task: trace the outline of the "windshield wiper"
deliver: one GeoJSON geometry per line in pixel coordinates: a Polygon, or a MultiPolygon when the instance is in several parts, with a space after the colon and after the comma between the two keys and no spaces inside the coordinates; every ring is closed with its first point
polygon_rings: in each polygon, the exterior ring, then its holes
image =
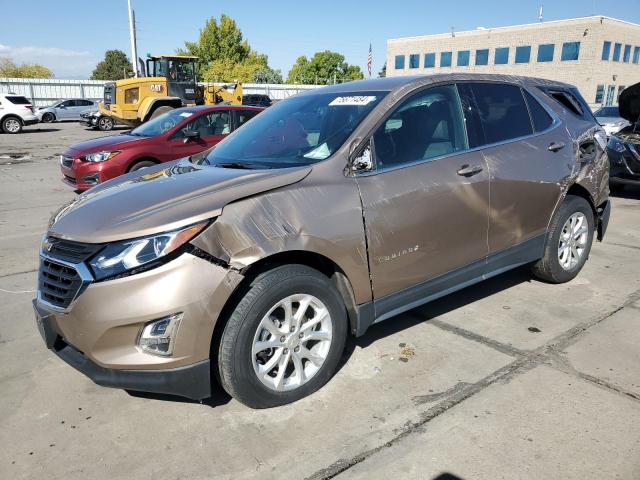
{"type": "Polygon", "coordinates": [[[235,162],[225,162],[223,163],[218,163],[214,164],[214,166],[222,168],[239,169],[253,169],[254,165],[249,164],[245,163],[235,162]]]}

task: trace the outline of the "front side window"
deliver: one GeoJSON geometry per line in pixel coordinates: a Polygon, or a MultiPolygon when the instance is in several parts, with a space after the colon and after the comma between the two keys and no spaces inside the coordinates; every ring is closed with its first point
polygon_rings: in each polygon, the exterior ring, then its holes
{"type": "Polygon", "coordinates": [[[377,168],[388,168],[441,156],[467,149],[467,144],[461,107],[456,87],[452,84],[430,88],[414,95],[400,105],[375,132],[373,136],[377,168]]]}
{"type": "Polygon", "coordinates": [[[469,50],[465,50],[463,51],[459,51],[457,54],[457,66],[468,66],[469,64],[470,52],[469,50]]]}
{"type": "Polygon", "coordinates": [[[595,99],[595,103],[600,105],[603,101],[604,94],[604,90],[605,86],[601,84],[597,86],[597,87],[595,99]]]}
{"type": "Polygon", "coordinates": [[[282,101],[262,112],[211,151],[204,161],[205,164],[216,165],[232,162],[236,164],[240,163],[246,168],[276,168],[307,165],[326,159],[342,146],[354,130],[388,92],[374,91],[367,92],[312,93],[295,96],[282,101]]]}
{"type": "Polygon", "coordinates": [[[478,112],[484,132],[485,144],[490,144],[505,141],[532,134],[533,132],[528,110],[520,88],[514,85],[483,83],[472,83],[470,85],[478,108],[478,112]]]}
{"type": "Polygon", "coordinates": [[[601,59],[607,61],[609,60],[611,47],[611,42],[609,41],[604,41],[603,44],[601,59]]]}
{"type": "Polygon", "coordinates": [[[395,58],[395,69],[400,70],[405,68],[405,56],[403,55],[396,55],[395,58]]]}
{"type": "Polygon", "coordinates": [[[530,46],[521,46],[516,47],[515,64],[529,63],[530,60],[531,48],[530,46]]]}
{"type": "Polygon", "coordinates": [[[509,56],[509,49],[510,48],[506,47],[495,48],[495,64],[498,65],[508,64],[509,56]]]}
{"type": "Polygon", "coordinates": [[[440,62],[440,67],[450,67],[452,63],[452,52],[443,52],[441,53],[440,62]]]}
{"type": "Polygon", "coordinates": [[[623,61],[625,63],[629,63],[631,58],[631,45],[626,45],[624,46],[623,61]]]}
{"type": "Polygon", "coordinates": [[[554,44],[544,44],[538,46],[537,62],[552,62],[554,54],[554,44]]]}
{"type": "Polygon", "coordinates": [[[436,63],[436,54],[434,53],[426,53],[424,56],[424,67],[427,68],[434,68],[436,63]]]}
{"type": "Polygon", "coordinates": [[[180,139],[185,137],[186,132],[198,132],[200,137],[205,137],[217,135],[224,135],[230,133],[231,116],[229,111],[216,111],[201,115],[189,122],[173,135],[171,139],[180,139]]]}
{"type": "Polygon", "coordinates": [[[578,60],[579,56],[580,46],[580,42],[564,42],[562,48],[561,57],[561,61],[569,61],[578,60]]]}
{"type": "Polygon", "coordinates": [[[488,65],[489,51],[488,49],[478,49],[480,50],[476,50],[475,66],[476,65],[488,65]]]}
{"type": "Polygon", "coordinates": [[[419,66],[419,54],[411,54],[409,57],[409,68],[413,68],[412,69],[420,67],[419,66]]]}
{"type": "Polygon", "coordinates": [[[613,61],[617,62],[620,61],[621,47],[623,46],[619,43],[615,43],[614,46],[613,57],[613,61]]]}

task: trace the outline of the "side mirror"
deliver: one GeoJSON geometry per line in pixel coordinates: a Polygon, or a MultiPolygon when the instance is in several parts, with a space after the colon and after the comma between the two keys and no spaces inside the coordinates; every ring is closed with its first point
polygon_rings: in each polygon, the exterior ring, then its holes
{"type": "Polygon", "coordinates": [[[184,134],[184,143],[187,143],[192,140],[199,139],[200,135],[199,131],[193,131],[189,130],[191,131],[186,131],[184,134]]]}
{"type": "Polygon", "coordinates": [[[362,152],[356,157],[354,159],[352,163],[352,171],[357,173],[358,172],[367,172],[373,170],[373,162],[370,142],[368,142],[366,146],[362,152]]]}

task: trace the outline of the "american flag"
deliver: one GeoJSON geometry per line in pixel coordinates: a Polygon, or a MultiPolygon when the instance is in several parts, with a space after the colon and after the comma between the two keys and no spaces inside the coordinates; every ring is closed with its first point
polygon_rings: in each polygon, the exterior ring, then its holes
{"type": "Polygon", "coordinates": [[[372,60],[373,62],[371,43],[370,45],[368,55],[368,59],[367,63],[368,73],[369,77],[371,77],[372,71],[372,60]]]}

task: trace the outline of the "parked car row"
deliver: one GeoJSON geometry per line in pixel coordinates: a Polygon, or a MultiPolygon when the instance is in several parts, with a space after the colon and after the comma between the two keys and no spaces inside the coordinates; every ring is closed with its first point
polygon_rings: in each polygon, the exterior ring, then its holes
{"type": "Polygon", "coordinates": [[[193,107],[170,111],[125,134],[98,139],[69,148],[62,157],[63,171],[74,188],[95,186],[52,216],[42,247],[37,297],[34,301],[37,323],[47,348],[100,385],[204,399],[210,396],[215,378],[230,395],[252,408],[266,408],[289,403],[313,393],[329,381],[338,367],[348,335],[362,336],[371,325],[518,266],[530,265],[535,276],[553,284],[575,279],[589,257],[592,242],[605,236],[610,212],[605,133],[574,86],[544,80],[494,75],[451,74],[434,76],[389,77],[335,85],[299,94],[263,111],[249,107],[193,107]],[[199,159],[185,158],[163,165],[152,165],[207,148],[235,129],[231,135],[199,159]],[[127,171],[132,172],[102,185],[103,180],[127,171]]]}

